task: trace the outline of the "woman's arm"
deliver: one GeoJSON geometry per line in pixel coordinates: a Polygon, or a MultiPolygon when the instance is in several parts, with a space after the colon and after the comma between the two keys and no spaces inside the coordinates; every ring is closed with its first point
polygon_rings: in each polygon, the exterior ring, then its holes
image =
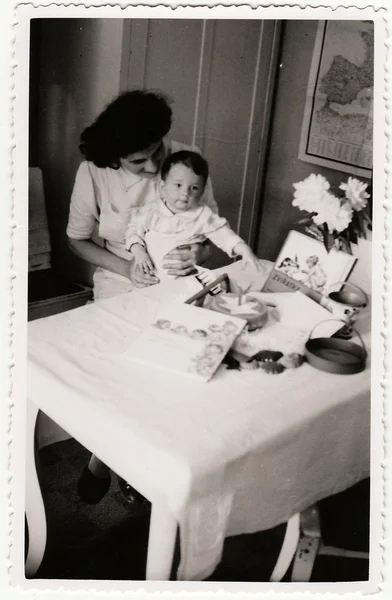
{"type": "Polygon", "coordinates": [[[135,265],[133,260],[127,260],[117,256],[89,239],[84,240],[68,238],[70,249],[78,256],[93,265],[123,276],[129,279],[132,283],[138,287],[143,287],[155,284],[159,281],[157,277],[151,274],[146,274],[135,269],[135,265]]]}
{"type": "Polygon", "coordinates": [[[157,279],[147,275],[135,272],[134,261],[119,257],[98,245],[91,238],[96,224],[99,219],[99,209],[91,171],[91,165],[85,160],[79,167],[76,177],[71,199],[67,232],[70,249],[78,256],[93,265],[123,276],[129,279],[134,285],[141,287],[157,283],[157,279]]]}
{"type": "Polygon", "coordinates": [[[163,266],[169,275],[180,277],[192,274],[195,270],[195,265],[201,265],[207,261],[211,253],[211,246],[208,241],[203,243],[196,243],[176,248],[170,252],[164,257],[163,266]]]}

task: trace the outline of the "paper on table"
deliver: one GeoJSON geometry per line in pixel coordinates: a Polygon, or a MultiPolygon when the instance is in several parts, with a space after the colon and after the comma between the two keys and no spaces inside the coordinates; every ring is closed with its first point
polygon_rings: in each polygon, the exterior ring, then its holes
{"type": "Polygon", "coordinates": [[[332,335],[342,327],[345,323],[332,320],[334,318],[330,311],[320,305],[309,297],[297,290],[296,292],[279,294],[280,297],[277,303],[277,306],[280,322],[296,328],[305,330],[310,333],[311,329],[320,324],[315,332],[318,337],[328,337],[332,335]]]}
{"type": "Polygon", "coordinates": [[[249,357],[255,354],[262,349],[277,350],[287,353],[294,352],[303,353],[305,343],[314,328],[314,333],[312,337],[329,337],[338,331],[343,325],[342,321],[330,320],[334,318],[329,311],[301,292],[297,291],[293,293],[258,293],[257,297],[266,302],[273,302],[277,307],[269,311],[269,317],[266,325],[262,328],[253,332],[244,331],[233,344],[233,349],[249,357]]]}
{"type": "Polygon", "coordinates": [[[163,370],[182,374],[206,381],[211,378],[235,340],[246,324],[245,320],[233,317],[190,305],[171,302],[165,305],[157,314],[154,322],[141,333],[126,352],[126,357],[139,363],[163,370]]]}
{"type": "Polygon", "coordinates": [[[158,285],[142,288],[138,288],[137,292],[140,295],[146,296],[156,301],[157,296],[156,292],[159,288],[159,304],[165,304],[171,302],[185,302],[190,297],[203,288],[202,284],[195,279],[197,278],[190,276],[188,277],[183,277],[176,279],[162,281],[158,285]]]}

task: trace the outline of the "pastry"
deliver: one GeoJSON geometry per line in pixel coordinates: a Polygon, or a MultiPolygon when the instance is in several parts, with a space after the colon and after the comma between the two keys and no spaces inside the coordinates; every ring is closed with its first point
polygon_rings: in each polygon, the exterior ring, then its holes
{"type": "Polygon", "coordinates": [[[286,368],[297,368],[302,365],[305,359],[306,358],[302,355],[298,353],[291,353],[287,355],[285,355],[279,359],[279,363],[285,367],[286,368]]]}
{"type": "Polygon", "coordinates": [[[274,362],[278,361],[282,356],[283,358],[283,353],[279,351],[263,350],[262,350],[253,356],[253,359],[262,362],[274,362]]]}
{"type": "Polygon", "coordinates": [[[254,370],[258,369],[259,366],[257,361],[255,360],[250,360],[252,361],[248,361],[240,362],[241,369],[250,370],[254,370]]]}
{"type": "Polygon", "coordinates": [[[267,362],[259,361],[258,363],[259,367],[269,374],[278,374],[282,373],[285,369],[284,365],[278,362],[267,362]]]}

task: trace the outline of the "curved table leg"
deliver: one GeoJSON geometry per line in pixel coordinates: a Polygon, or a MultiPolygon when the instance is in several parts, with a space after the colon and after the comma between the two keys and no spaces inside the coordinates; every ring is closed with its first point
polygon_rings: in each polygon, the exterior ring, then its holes
{"type": "Polygon", "coordinates": [[[29,535],[29,542],[25,568],[26,577],[33,577],[37,571],[42,561],[44,555],[46,544],[47,531],[45,510],[37,473],[37,468],[35,458],[35,429],[37,417],[39,409],[31,402],[27,399],[26,410],[26,454],[25,477],[26,484],[25,497],[25,509],[29,535]]]}
{"type": "Polygon", "coordinates": [[[300,534],[300,514],[298,513],[290,518],[287,524],[285,535],[283,542],[282,547],[270,579],[271,582],[280,582],[287,571],[294,556],[298,545],[300,534]]]}
{"type": "Polygon", "coordinates": [[[161,581],[169,580],[173,561],[178,523],[167,506],[165,502],[153,502],[151,512],[147,559],[146,574],[146,580],[161,581]]]}

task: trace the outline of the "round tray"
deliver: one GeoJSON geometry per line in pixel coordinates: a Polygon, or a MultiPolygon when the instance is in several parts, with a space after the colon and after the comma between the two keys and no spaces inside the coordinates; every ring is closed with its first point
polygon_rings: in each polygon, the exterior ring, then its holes
{"type": "Polygon", "coordinates": [[[314,338],[308,340],[305,345],[305,355],[309,364],[320,370],[331,373],[348,375],[358,373],[364,370],[366,366],[367,353],[364,347],[349,341],[335,338],[314,338]]]}

